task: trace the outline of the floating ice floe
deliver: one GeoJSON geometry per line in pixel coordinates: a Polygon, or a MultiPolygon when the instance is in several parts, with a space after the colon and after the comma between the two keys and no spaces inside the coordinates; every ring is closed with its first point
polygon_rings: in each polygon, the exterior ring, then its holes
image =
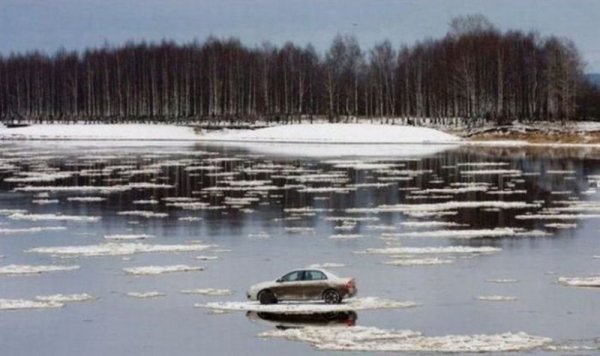
{"type": "Polygon", "coordinates": [[[105,234],[104,239],[109,240],[142,240],[152,238],[154,238],[154,235],[142,234],[116,234],[114,235],[106,235],[105,234]]]}
{"type": "Polygon", "coordinates": [[[71,266],[51,265],[19,265],[11,264],[13,265],[0,266],[0,275],[19,275],[38,274],[50,272],[65,271],[70,271],[79,269],[80,267],[75,265],[71,266]]]}
{"type": "Polygon", "coordinates": [[[195,304],[196,307],[221,310],[266,312],[286,314],[308,314],[328,312],[353,311],[372,309],[396,309],[411,308],[420,305],[411,301],[398,301],[374,297],[364,297],[362,298],[352,298],[345,300],[339,304],[326,304],[322,302],[311,302],[299,303],[283,302],[276,304],[263,305],[258,302],[237,302],[233,301],[227,302],[217,302],[202,304],[195,304]]]}
{"type": "Polygon", "coordinates": [[[330,239],[343,240],[348,240],[361,238],[364,236],[360,234],[334,234],[329,237],[330,239]]]}
{"type": "Polygon", "coordinates": [[[58,199],[35,199],[31,201],[33,202],[31,203],[38,205],[43,205],[56,204],[60,203],[58,199]]]}
{"type": "Polygon", "coordinates": [[[114,256],[129,255],[139,253],[166,252],[193,252],[207,250],[215,245],[195,244],[186,244],[178,245],[133,243],[121,243],[109,242],[101,244],[76,246],[40,247],[33,248],[26,251],[27,252],[56,255],[67,257],[75,257],[80,256],[84,257],[107,256],[114,256]]]}
{"type": "Polygon", "coordinates": [[[522,214],[514,216],[516,219],[525,220],[568,220],[589,219],[596,219],[600,218],[600,214],[522,214]]]}
{"type": "Polygon", "coordinates": [[[142,299],[151,298],[162,297],[166,295],[166,294],[160,292],[154,291],[151,291],[147,292],[127,292],[125,295],[129,297],[138,298],[142,299]]]}
{"type": "Polygon", "coordinates": [[[483,247],[460,246],[448,246],[446,247],[398,247],[376,248],[369,248],[362,252],[364,253],[375,254],[392,254],[396,255],[411,254],[415,255],[430,254],[486,254],[500,252],[501,248],[482,246],[483,247]]]}
{"type": "Polygon", "coordinates": [[[134,216],[148,218],[164,218],[168,216],[168,214],[166,213],[160,213],[149,211],[135,210],[133,211],[121,211],[117,213],[118,215],[129,216],[134,216]]]}
{"type": "Polygon", "coordinates": [[[490,295],[483,295],[477,297],[477,300],[484,301],[498,302],[509,301],[515,301],[518,299],[515,297],[510,296],[490,295]]]}
{"type": "Polygon", "coordinates": [[[558,280],[559,283],[569,286],[582,287],[600,287],[600,276],[593,276],[589,277],[559,277],[558,280]]]}
{"type": "Polygon", "coordinates": [[[326,263],[314,264],[308,265],[307,268],[338,268],[345,267],[346,265],[341,263],[327,262],[326,263]]]}
{"type": "Polygon", "coordinates": [[[100,220],[100,217],[96,216],[86,216],[68,215],[46,214],[34,214],[18,213],[14,213],[16,214],[9,215],[8,218],[14,220],[39,221],[62,221],[85,222],[96,222],[100,220]]]}
{"type": "Polygon", "coordinates": [[[478,175],[521,175],[522,171],[521,170],[505,169],[490,169],[486,170],[477,170],[461,171],[461,175],[469,176],[478,175]]]}
{"type": "Polygon", "coordinates": [[[518,201],[511,202],[507,201],[450,201],[448,202],[444,202],[432,204],[407,204],[383,205],[373,208],[352,208],[346,209],[346,212],[353,213],[384,212],[437,212],[449,210],[463,209],[486,208],[513,209],[518,209],[535,208],[540,207],[540,204],[530,203],[518,201]]]}
{"type": "Polygon", "coordinates": [[[4,179],[5,182],[18,183],[43,182],[52,182],[57,180],[69,178],[74,176],[75,172],[58,172],[54,173],[38,172],[19,172],[19,176],[9,177],[4,179]]]}
{"type": "Polygon", "coordinates": [[[36,296],[35,299],[39,301],[45,302],[56,303],[65,303],[80,302],[89,301],[95,299],[94,297],[86,293],[80,294],[59,294],[43,296],[36,296]]]}
{"type": "Polygon", "coordinates": [[[83,196],[79,197],[69,197],[68,196],[67,201],[78,202],[101,202],[106,200],[107,199],[103,197],[91,196],[83,196]]]}
{"type": "Polygon", "coordinates": [[[179,217],[178,220],[181,221],[193,222],[194,221],[201,221],[202,219],[201,217],[189,216],[185,216],[183,217],[179,217]]]}
{"type": "Polygon", "coordinates": [[[58,226],[49,226],[47,227],[41,227],[19,228],[0,228],[0,234],[5,235],[12,234],[35,233],[49,231],[59,231],[66,230],[66,227],[58,226]]]}
{"type": "Polygon", "coordinates": [[[471,239],[486,238],[509,237],[522,237],[545,236],[551,235],[545,231],[537,230],[528,231],[518,228],[495,228],[493,229],[475,229],[469,230],[465,229],[453,230],[440,230],[424,231],[400,233],[393,234],[393,236],[398,237],[410,238],[421,237],[450,238],[457,239],[471,239]]]}
{"type": "Polygon", "coordinates": [[[145,199],[143,200],[135,200],[131,202],[135,205],[155,205],[159,204],[159,201],[154,199],[145,199]]]}
{"type": "Polygon", "coordinates": [[[563,229],[569,229],[576,228],[577,226],[577,224],[573,223],[549,223],[543,225],[548,228],[563,229]]]}
{"type": "Polygon", "coordinates": [[[458,164],[455,166],[462,167],[483,167],[504,166],[509,166],[510,164],[506,162],[464,162],[460,163],[456,163],[458,164]]]}
{"type": "Polygon", "coordinates": [[[232,295],[232,291],[228,289],[203,288],[199,288],[195,289],[191,289],[181,290],[181,293],[186,294],[194,294],[208,296],[225,296],[232,295]]]}
{"type": "Polygon", "coordinates": [[[455,260],[451,259],[431,258],[399,258],[401,259],[396,259],[384,262],[385,264],[397,266],[423,266],[436,265],[449,264],[454,263],[455,260]]]}
{"type": "Polygon", "coordinates": [[[411,228],[419,228],[440,227],[465,227],[469,225],[467,224],[462,224],[454,222],[434,221],[404,221],[406,222],[401,222],[400,225],[405,226],[411,228]]]}
{"type": "Polygon", "coordinates": [[[182,272],[202,271],[205,269],[199,266],[177,265],[171,265],[169,266],[145,266],[126,268],[123,269],[126,273],[136,275],[155,275],[167,273],[182,272]]]}
{"type": "Polygon", "coordinates": [[[498,283],[502,284],[507,283],[517,283],[518,281],[517,279],[501,278],[497,279],[489,279],[485,281],[488,283],[498,283]]]}
{"type": "Polygon", "coordinates": [[[0,299],[0,310],[10,310],[33,309],[63,308],[64,304],[63,303],[53,302],[46,302],[33,300],[19,299],[0,299]]]}
{"type": "Polygon", "coordinates": [[[359,326],[349,327],[340,326],[330,327],[311,327],[270,330],[258,335],[264,338],[281,338],[289,340],[307,342],[319,350],[342,351],[415,352],[469,353],[493,352],[519,352],[540,348],[552,342],[550,338],[534,336],[522,332],[485,335],[464,335],[424,336],[419,332],[408,330],[381,329],[374,327],[359,326]]]}

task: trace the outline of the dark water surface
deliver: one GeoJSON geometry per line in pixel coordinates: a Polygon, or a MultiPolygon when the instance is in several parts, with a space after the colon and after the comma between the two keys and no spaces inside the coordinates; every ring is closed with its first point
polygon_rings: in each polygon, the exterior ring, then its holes
{"type": "Polygon", "coordinates": [[[1,211],[0,229],[63,226],[66,230],[0,234],[0,265],[79,265],[79,270],[27,275],[0,275],[0,298],[30,300],[43,295],[88,293],[97,299],[50,309],[0,311],[0,353],[4,355],[47,354],[117,355],[302,354],[315,350],[309,344],[278,339],[260,339],[257,334],[287,323],[280,318],[270,321],[240,312],[214,314],[210,309],[194,307],[197,302],[244,301],[246,288],[257,282],[274,279],[291,269],[317,263],[339,263],[345,266],[330,269],[337,274],[356,278],[360,295],[420,303],[417,308],[356,311],[356,325],[420,331],[427,335],[490,334],[521,331],[554,339],[554,345],[587,345],[597,349],[595,338],[600,337],[600,289],[570,287],[557,282],[560,276],[585,277],[600,271],[599,219],[594,204],[600,197],[596,192],[600,171],[600,152],[591,150],[458,148],[422,156],[412,150],[410,156],[302,158],[302,146],[296,156],[272,155],[245,149],[163,144],[147,147],[63,145],[52,143],[6,143],[0,146],[0,209],[23,209],[25,221],[10,211],[1,211]],[[147,234],[155,238],[132,242],[151,244],[215,244],[205,251],[166,253],[142,253],[123,256],[69,257],[25,251],[38,247],[95,245],[105,243],[104,235],[147,234]],[[447,264],[398,266],[385,263],[395,259],[384,254],[356,253],[371,248],[383,248],[392,246],[413,247],[444,246],[499,247],[499,253],[471,255],[400,256],[415,263],[427,257],[451,260],[447,264]],[[424,216],[405,211],[381,211],[383,205],[489,201],[529,203],[523,208],[444,208],[445,214],[424,216]],[[504,236],[466,239],[402,233],[462,229],[487,231],[500,228],[511,228],[504,236]],[[124,267],[182,265],[206,267],[204,271],[138,276],[124,273],[124,267]],[[153,183],[151,187],[131,187],[101,191],[58,191],[57,187],[125,186],[133,182],[153,183]],[[231,289],[232,296],[183,295],[182,290],[195,288],[231,289]],[[516,218],[526,214],[589,214],[586,218],[562,220],[516,218]],[[56,180],[36,174],[41,181],[11,178],[33,177],[25,172],[72,172],[56,180]],[[554,212],[551,208],[569,206],[580,201],[591,202],[588,211],[554,212]],[[100,217],[96,222],[46,220],[60,216],[100,217]],[[462,225],[413,227],[403,222],[452,222],[462,225]],[[163,292],[163,297],[141,299],[130,297],[127,292],[163,292]],[[150,217],[128,216],[118,212],[144,210],[168,215],[150,217]],[[479,296],[514,296],[514,301],[493,302],[478,300],[479,296]],[[86,196],[107,198],[98,202],[80,202],[67,199],[86,196]],[[185,198],[196,205],[171,206],[174,197],[185,198]],[[354,224],[342,221],[341,217],[362,217],[354,224]],[[514,283],[492,283],[496,279],[515,279],[514,283]],[[568,228],[557,228],[553,223],[577,224],[568,228]],[[194,258],[203,255],[220,257],[206,261],[194,258]],[[462,193],[443,191],[467,187],[462,193]],[[135,204],[140,201],[155,201],[151,204],[135,204]]]}

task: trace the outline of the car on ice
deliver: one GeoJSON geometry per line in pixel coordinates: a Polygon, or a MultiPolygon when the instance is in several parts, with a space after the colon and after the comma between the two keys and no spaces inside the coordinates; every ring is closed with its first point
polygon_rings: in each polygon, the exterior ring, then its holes
{"type": "Polygon", "coordinates": [[[332,304],[340,303],[344,298],[348,298],[354,296],[357,290],[354,278],[341,278],[330,272],[323,269],[309,268],[294,270],[273,281],[259,283],[252,286],[247,293],[247,298],[251,300],[256,300],[263,304],[273,304],[279,301],[298,300],[323,300],[325,303],[332,304]]]}

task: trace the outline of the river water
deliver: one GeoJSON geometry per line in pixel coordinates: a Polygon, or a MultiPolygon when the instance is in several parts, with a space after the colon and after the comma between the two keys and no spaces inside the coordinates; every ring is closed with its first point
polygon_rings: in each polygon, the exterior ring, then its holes
{"type": "Polygon", "coordinates": [[[315,350],[314,343],[258,336],[266,332],[300,326],[343,327],[347,324],[384,329],[409,329],[430,336],[523,333],[553,339],[532,353],[548,353],[554,348],[574,348],[579,353],[595,354],[600,331],[599,289],[571,286],[559,277],[589,277],[599,273],[600,196],[597,192],[600,170],[600,151],[578,149],[453,147],[444,150],[396,148],[392,154],[339,158],[340,152],[321,148],[319,158],[308,154],[309,149],[301,145],[283,150],[169,144],[138,145],[34,142],[0,145],[0,267],[16,265],[17,272],[36,266],[77,266],[77,269],[28,274],[0,270],[0,309],[17,300],[39,301],[45,296],[87,293],[86,301],[42,303],[32,310],[19,303],[13,310],[0,310],[0,354],[47,354],[126,355],[293,354],[302,355],[315,350]],[[244,302],[247,288],[258,281],[273,280],[294,268],[327,263],[335,274],[356,278],[360,296],[418,303],[418,307],[356,310],[349,322],[345,314],[323,323],[322,315],[296,319],[285,316],[225,310],[228,301],[244,302]],[[139,275],[124,270],[142,266],[178,266],[189,271],[139,275]],[[181,292],[199,287],[229,290],[231,295],[206,295],[181,292]],[[177,251],[143,252],[157,246],[172,245],[177,251]],[[131,293],[157,292],[157,297],[139,298],[131,293]],[[223,303],[223,308],[203,308],[206,303],[223,303]]]}

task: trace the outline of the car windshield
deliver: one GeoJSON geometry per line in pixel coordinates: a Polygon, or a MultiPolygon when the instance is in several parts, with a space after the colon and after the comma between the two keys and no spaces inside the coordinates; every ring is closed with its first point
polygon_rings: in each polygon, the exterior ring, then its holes
{"type": "Polygon", "coordinates": [[[302,279],[302,272],[304,271],[294,271],[287,274],[280,278],[281,281],[283,282],[287,282],[298,281],[302,279]]]}

